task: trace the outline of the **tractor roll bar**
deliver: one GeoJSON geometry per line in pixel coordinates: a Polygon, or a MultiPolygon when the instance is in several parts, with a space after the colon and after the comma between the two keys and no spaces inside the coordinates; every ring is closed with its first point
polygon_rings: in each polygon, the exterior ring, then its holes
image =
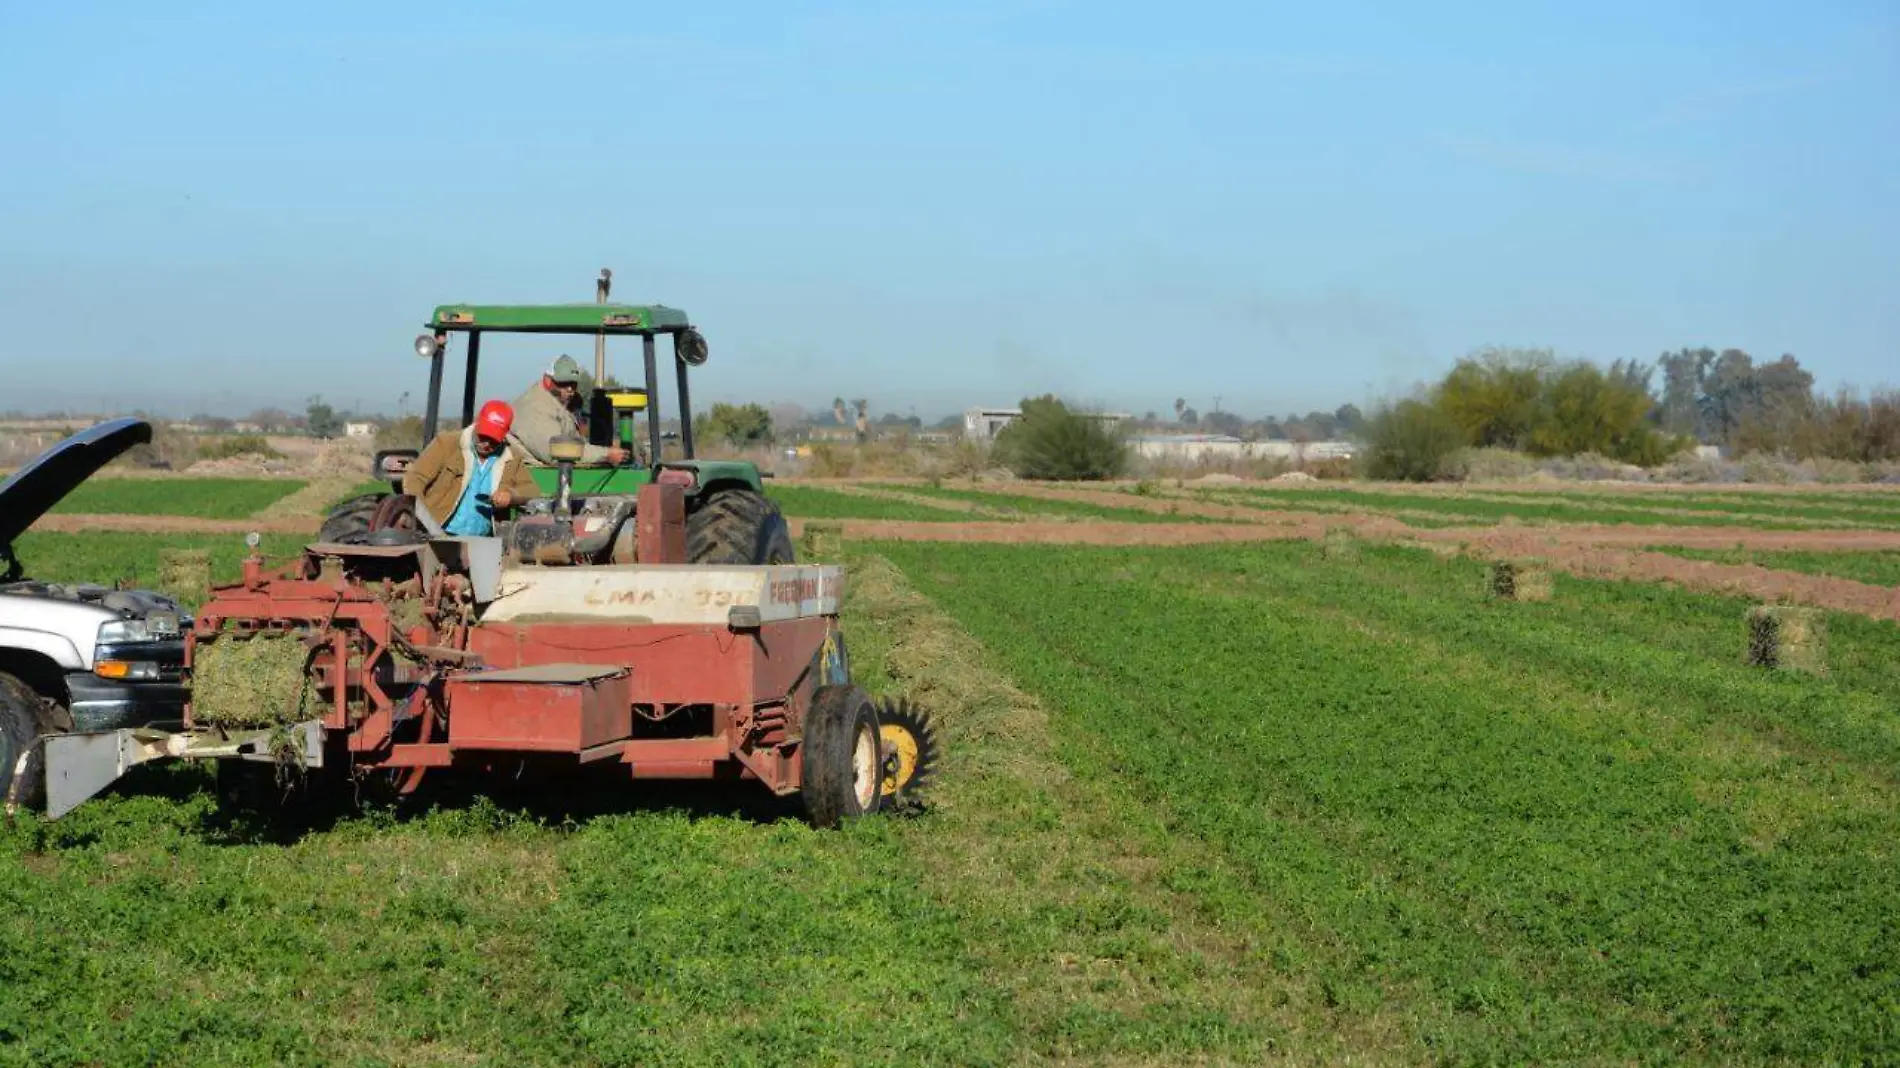
{"type": "MultiPolygon", "coordinates": [[[[660,462],[663,444],[659,418],[660,386],[655,331],[641,331],[642,351],[648,402],[649,445],[653,463],[660,462]]],[[[441,393],[444,376],[448,331],[439,330],[435,333],[437,348],[430,360],[430,375],[421,446],[425,448],[435,438],[441,415],[441,393]]],[[[688,363],[680,353],[681,331],[667,330],[672,336],[679,402],[682,450],[686,459],[695,459],[696,452],[692,427],[688,363]]],[[[467,338],[466,362],[462,401],[462,425],[474,422],[482,329],[469,329],[464,332],[467,338]]]]}

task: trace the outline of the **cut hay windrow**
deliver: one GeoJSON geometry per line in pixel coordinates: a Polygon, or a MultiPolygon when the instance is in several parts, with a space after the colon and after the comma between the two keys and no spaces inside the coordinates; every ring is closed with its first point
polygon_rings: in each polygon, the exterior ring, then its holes
{"type": "Polygon", "coordinates": [[[315,699],[305,683],[304,669],[310,652],[294,633],[269,633],[246,638],[228,634],[197,644],[193,655],[191,713],[194,723],[230,727],[259,728],[295,723],[312,718],[315,699]]]}

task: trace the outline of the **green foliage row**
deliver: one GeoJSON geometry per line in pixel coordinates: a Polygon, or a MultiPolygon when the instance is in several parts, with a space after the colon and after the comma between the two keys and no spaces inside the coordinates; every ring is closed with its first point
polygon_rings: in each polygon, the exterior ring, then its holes
{"type": "Polygon", "coordinates": [[[1044,701],[1078,771],[1120,780],[1164,822],[1213,850],[1208,869],[1242,873],[1245,899],[1213,896],[1214,879],[1176,886],[1202,910],[1269,918],[1256,952],[1280,963],[1296,1004],[1326,1005],[1337,1028],[1381,1035],[1391,1044],[1368,1059],[1444,1063],[1874,1063],[1896,1049],[1900,964],[1890,951],[1900,888],[1889,876],[1891,832],[1900,809],[1892,772],[1900,731],[1891,713],[1900,630],[1850,617],[1838,620],[1830,680],[1760,673],[1741,664],[1741,602],[1645,586],[1560,579],[1557,600],[1535,605],[1484,606],[1482,565],[1398,548],[1368,548],[1357,562],[1326,562],[1307,544],[1164,551],[894,545],[883,549],[976,635],[1019,682],[1044,701]]]}
{"type": "Polygon", "coordinates": [[[302,489],[306,482],[294,478],[159,477],[119,478],[97,477],[80,484],[53,510],[58,513],[162,515],[217,519],[237,519],[247,517],[302,489]]]}

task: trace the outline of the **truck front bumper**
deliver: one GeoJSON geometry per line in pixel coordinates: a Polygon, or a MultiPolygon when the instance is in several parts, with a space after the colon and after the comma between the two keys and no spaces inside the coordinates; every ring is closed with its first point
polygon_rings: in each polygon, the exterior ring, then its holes
{"type": "Polygon", "coordinates": [[[116,680],[100,678],[89,672],[74,672],[67,676],[67,686],[71,699],[70,708],[76,732],[87,733],[141,727],[154,722],[179,722],[183,720],[188,688],[178,682],[116,680]]]}
{"type": "Polygon", "coordinates": [[[77,732],[95,732],[139,727],[156,722],[181,722],[189,690],[183,681],[184,639],[162,638],[157,640],[100,645],[94,652],[98,669],[116,665],[124,677],[111,677],[98,671],[70,672],[66,678],[74,726],[77,732]]]}

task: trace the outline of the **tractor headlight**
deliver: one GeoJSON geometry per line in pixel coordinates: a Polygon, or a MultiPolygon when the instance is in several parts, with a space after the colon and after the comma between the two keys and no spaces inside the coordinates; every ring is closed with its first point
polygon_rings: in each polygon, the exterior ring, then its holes
{"type": "Polygon", "coordinates": [[[435,336],[428,334],[417,336],[415,343],[415,350],[418,356],[424,359],[431,359],[438,354],[440,346],[435,336]]]}

